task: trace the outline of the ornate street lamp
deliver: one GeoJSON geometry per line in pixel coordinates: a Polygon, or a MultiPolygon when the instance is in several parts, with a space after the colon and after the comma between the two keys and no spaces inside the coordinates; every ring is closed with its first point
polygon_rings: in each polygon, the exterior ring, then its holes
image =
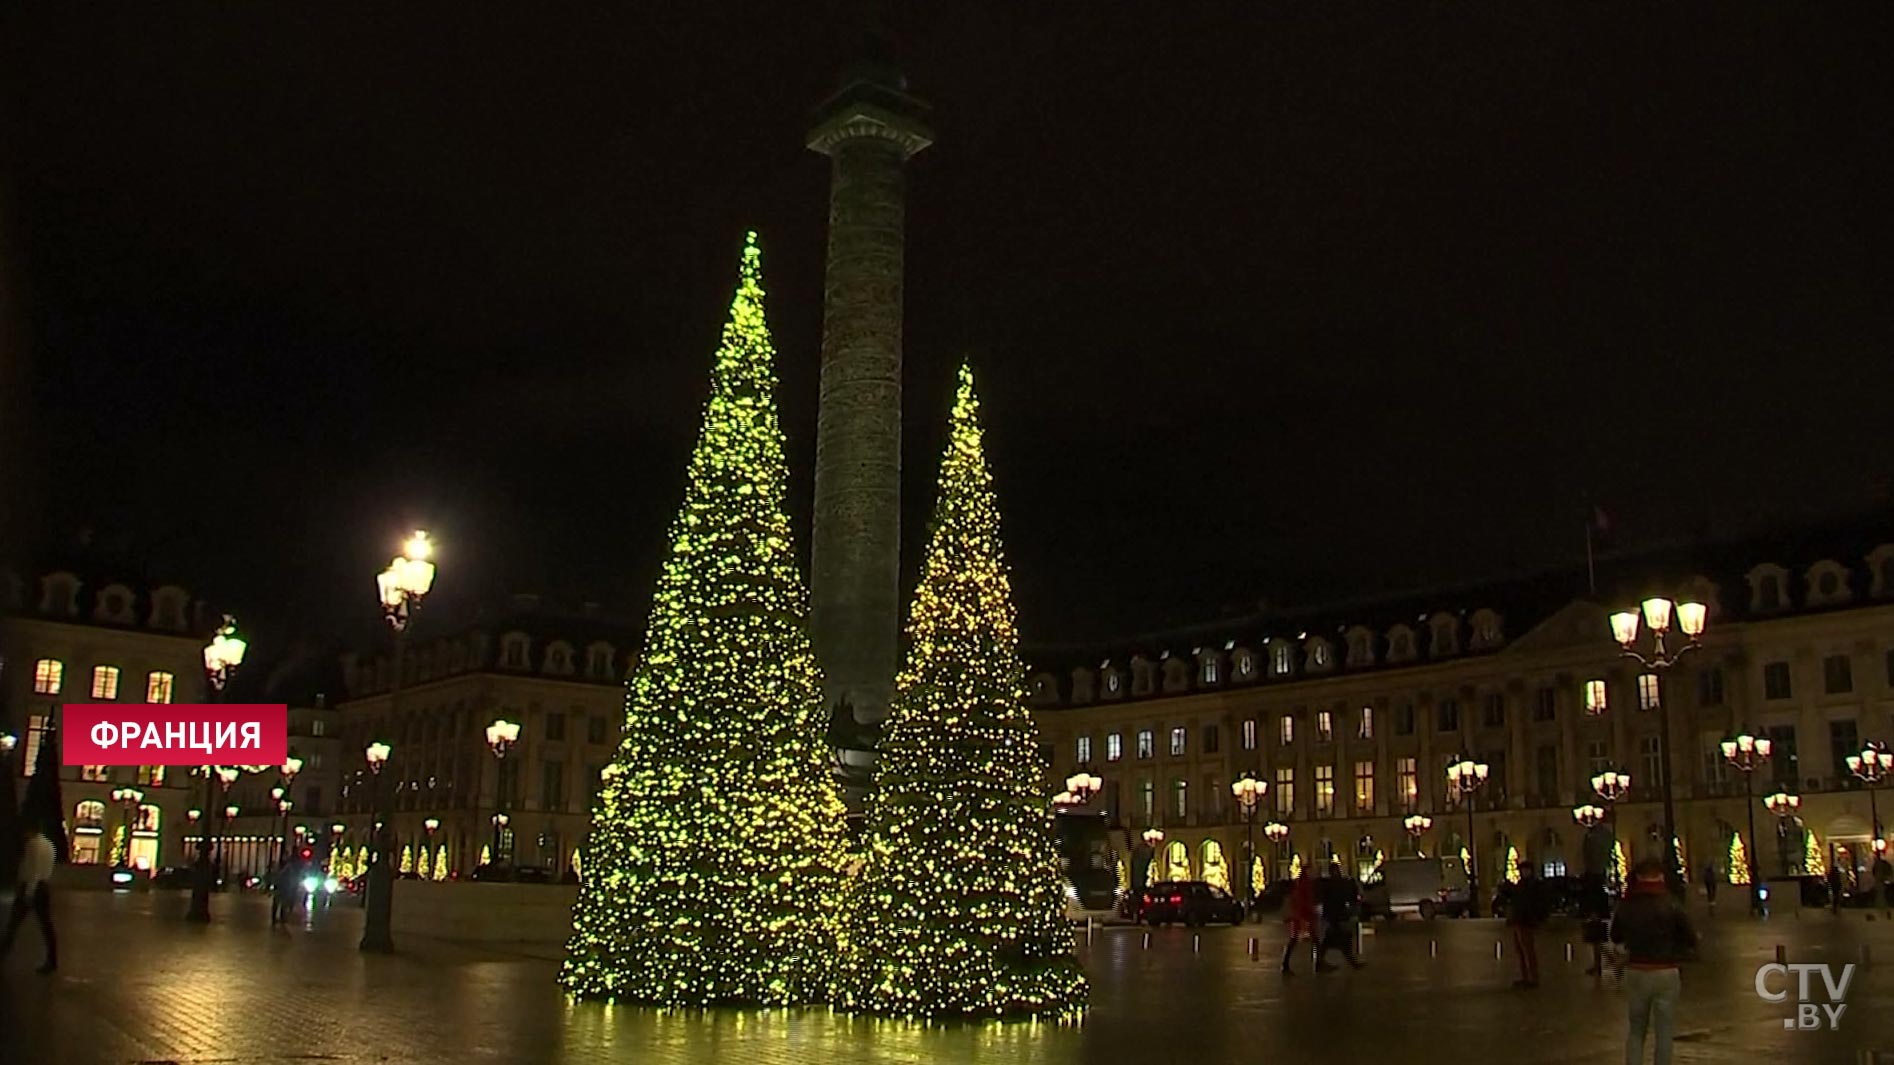
{"type": "Polygon", "coordinates": [[[1612,804],[1620,801],[1628,795],[1632,788],[1632,778],[1630,774],[1608,769],[1592,776],[1591,781],[1593,789],[1605,803],[1612,804]]]}
{"type": "Polygon", "coordinates": [[[282,782],[278,789],[273,789],[273,793],[280,791],[275,797],[278,801],[282,817],[281,851],[278,866],[288,863],[291,845],[289,837],[289,808],[293,805],[291,793],[294,779],[303,767],[304,763],[300,757],[288,756],[279,768],[282,782]]]}
{"type": "Polygon", "coordinates": [[[133,866],[132,851],[133,833],[135,829],[137,814],[145,796],[138,788],[114,788],[110,794],[112,802],[122,808],[124,815],[124,830],[125,836],[123,866],[129,868],[133,866]]]}
{"type": "Polygon", "coordinates": [[[387,953],[393,950],[391,927],[392,872],[389,859],[392,834],[385,805],[384,771],[393,749],[387,743],[373,742],[366,746],[364,755],[372,775],[372,810],[370,860],[367,876],[366,920],[364,934],[359,945],[360,951],[387,953]]]}
{"type": "Polygon", "coordinates": [[[425,531],[417,531],[404,543],[402,555],[396,556],[377,578],[379,596],[385,619],[396,633],[405,632],[414,612],[431,589],[436,570],[431,561],[433,547],[425,531]]]}
{"type": "Polygon", "coordinates": [[[1801,802],[1800,796],[1780,789],[1762,799],[1765,809],[1778,818],[1779,855],[1783,869],[1782,875],[1786,877],[1790,875],[1788,858],[1782,847],[1783,838],[1787,836],[1791,828],[1799,826],[1801,820],[1797,815],[1801,802]]]}
{"type": "Polygon", "coordinates": [[[1745,786],[1745,802],[1749,832],[1749,846],[1746,851],[1747,871],[1750,884],[1750,907],[1752,914],[1760,910],[1760,889],[1755,852],[1756,842],[1753,787],[1753,773],[1767,762],[1772,752],[1772,743],[1769,739],[1755,737],[1746,731],[1721,742],[1721,750],[1727,760],[1742,773],[1745,786]]]}
{"type": "Polygon", "coordinates": [[[1877,854],[1885,851],[1886,847],[1878,817],[1876,791],[1894,769],[1894,752],[1890,752],[1884,743],[1870,741],[1864,745],[1859,753],[1848,755],[1845,760],[1851,772],[1865,783],[1870,798],[1871,814],[1871,833],[1877,854]]]}
{"type": "Polygon", "coordinates": [[[1608,810],[1593,804],[1582,804],[1572,808],[1572,814],[1575,822],[1585,829],[1590,830],[1605,822],[1608,817],[1608,810]]]}
{"type": "Polygon", "coordinates": [[[1279,869],[1282,864],[1281,855],[1282,845],[1288,838],[1290,834],[1289,825],[1273,820],[1264,825],[1263,832],[1265,837],[1272,845],[1272,880],[1274,873],[1274,869],[1279,869]]]}
{"type": "MultiPolygon", "coordinates": [[[[202,655],[212,701],[221,702],[228,682],[242,664],[248,645],[238,634],[233,617],[226,615],[211,641],[204,649],[202,655]]],[[[211,856],[211,828],[213,819],[207,817],[204,831],[199,836],[194,870],[192,894],[186,916],[188,920],[203,923],[210,922],[209,902],[215,876],[211,856]]],[[[216,784],[221,774],[218,767],[206,766],[203,770],[206,782],[202,810],[209,811],[216,808],[216,784]]]]}
{"type": "Polygon", "coordinates": [[[501,830],[506,822],[505,815],[508,796],[506,756],[517,741],[521,730],[521,725],[501,718],[494,721],[486,729],[486,740],[496,759],[496,796],[492,853],[495,864],[506,864],[502,846],[503,842],[501,830]]]}
{"type": "Polygon", "coordinates": [[[1478,858],[1474,819],[1476,795],[1488,780],[1490,769],[1489,764],[1466,757],[1456,757],[1447,767],[1446,772],[1451,792],[1465,809],[1467,818],[1467,872],[1469,884],[1468,917],[1479,917],[1478,858]]]}
{"type": "Polygon", "coordinates": [[[1255,820],[1259,805],[1268,788],[1268,784],[1246,772],[1232,784],[1231,788],[1234,799],[1243,812],[1246,823],[1246,857],[1244,878],[1248,886],[1248,903],[1254,904],[1256,897],[1256,888],[1253,875],[1255,863],[1255,820]]]}
{"type": "Polygon", "coordinates": [[[1667,882],[1673,894],[1681,896],[1683,891],[1674,800],[1671,729],[1667,698],[1664,694],[1664,679],[1669,670],[1686,654],[1699,648],[1707,620],[1707,606],[1696,602],[1673,603],[1668,598],[1654,597],[1643,601],[1642,608],[1643,621],[1652,634],[1652,651],[1648,655],[1638,650],[1639,612],[1632,610],[1622,611],[1611,616],[1612,631],[1623,656],[1637,661],[1655,677],[1659,719],[1660,774],[1659,787],[1662,803],[1667,882]],[[1674,613],[1676,625],[1687,641],[1673,653],[1667,649],[1666,639],[1672,627],[1674,613]]]}
{"type": "Polygon", "coordinates": [[[1083,806],[1089,799],[1103,789],[1103,780],[1082,767],[1065,780],[1066,792],[1072,796],[1074,804],[1083,806]]]}
{"type": "Polygon", "coordinates": [[[1433,819],[1429,816],[1417,812],[1406,816],[1403,820],[1403,827],[1412,839],[1416,854],[1420,853],[1421,839],[1432,827],[1433,819]]]}

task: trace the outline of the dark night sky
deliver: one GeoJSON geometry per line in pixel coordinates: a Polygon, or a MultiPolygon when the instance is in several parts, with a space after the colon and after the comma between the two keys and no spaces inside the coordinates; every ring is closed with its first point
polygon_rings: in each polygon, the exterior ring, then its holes
{"type": "MultiPolygon", "coordinates": [[[[1027,638],[1040,642],[1126,633],[1257,601],[1304,602],[1578,560],[1587,492],[1611,509],[1623,544],[1885,504],[1891,448],[1885,211],[1890,179],[1887,9],[1717,5],[1651,17],[1594,5],[1295,5],[1224,20],[1157,5],[947,5],[900,13],[893,24],[914,92],[935,104],[938,143],[912,164],[907,299],[907,528],[913,569],[957,359],[976,359],[1027,638]]],[[[412,523],[444,541],[442,598],[466,602],[517,588],[596,598],[640,614],[675,506],[744,227],[761,230],[800,517],[809,512],[827,169],[800,136],[857,41],[843,5],[608,5],[554,16],[538,5],[219,10],[214,18],[49,6],[11,14],[14,135],[6,138],[35,385],[30,450],[42,536],[88,525],[251,616],[275,640],[373,619],[371,576],[412,523]]]]}

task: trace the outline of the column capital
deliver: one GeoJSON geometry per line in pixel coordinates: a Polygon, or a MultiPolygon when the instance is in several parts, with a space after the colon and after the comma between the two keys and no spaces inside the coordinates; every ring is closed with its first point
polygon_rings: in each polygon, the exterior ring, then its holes
{"type": "Polygon", "coordinates": [[[850,141],[867,138],[884,140],[898,146],[905,160],[932,144],[932,132],[924,121],[927,105],[892,88],[865,82],[856,82],[846,87],[818,109],[817,119],[806,140],[807,147],[823,154],[832,154],[837,146],[850,141]]]}

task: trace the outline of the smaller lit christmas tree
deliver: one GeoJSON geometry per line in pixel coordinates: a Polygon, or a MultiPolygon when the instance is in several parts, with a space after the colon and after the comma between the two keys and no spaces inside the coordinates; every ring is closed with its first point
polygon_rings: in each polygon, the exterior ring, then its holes
{"type": "Polygon", "coordinates": [[[1813,830],[1807,830],[1805,834],[1805,843],[1804,866],[1809,875],[1826,877],[1827,873],[1826,854],[1813,830]]]}
{"type": "Polygon", "coordinates": [[[1472,857],[1470,851],[1467,847],[1463,846],[1460,851],[1459,856],[1463,866],[1463,870],[1470,878],[1473,874],[1473,866],[1472,857]]]}
{"type": "Polygon", "coordinates": [[[483,844],[480,851],[479,864],[483,866],[491,864],[491,845],[483,844]]]}
{"type": "Polygon", "coordinates": [[[414,866],[413,850],[411,845],[404,845],[402,851],[398,869],[401,874],[409,874],[413,872],[414,866]]]}
{"type": "Polygon", "coordinates": [[[1292,854],[1289,873],[1290,879],[1296,879],[1300,877],[1303,868],[1301,859],[1299,854],[1292,854]]]}
{"type": "Polygon", "coordinates": [[[1628,877],[1629,866],[1627,853],[1622,840],[1618,839],[1613,841],[1613,849],[1611,859],[1610,880],[1614,887],[1622,888],[1628,877]]]}
{"type": "Polygon", "coordinates": [[[1227,891],[1230,889],[1228,870],[1221,851],[1213,842],[1206,850],[1204,858],[1204,867],[1202,879],[1209,884],[1227,891]]]}
{"type": "Polygon", "coordinates": [[[1252,860],[1251,877],[1251,883],[1252,891],[1259,893],[1269,885],[1269,875],[1264,861],[1260,856],[1252,860]]]}
{"type": "Polygon", "coordinates": [[[1746,847],[1740,833],[1732,832],[1728,853],[1729,882],[1734,885],[1747,885],[1751,883],[1746,847]]]}
{"type": "Polygon", "coordinates": [[[1505,858],[1504,878],[1509,883],[1518,883],[1521,877],[1518,851],[1516,847],[1509,844],[1505,858]]]}
{"type": "Polygon", "coordinates": [[[369,864],[369,854],[367,846],[364,845],[358,848],[354,869],[357,877],[365,875],[369,864]]]}
{"type": "Polygon", "coordinates": [[[1674,871],[1680,883],[1689,883],[1688,864],[1685,851],[1680,839],[1673,837],[1673,846],[1676,857],[1676,866],[1674,871]]]}
{"type": "Polygon", "coordinates": [[[128,864],[128,849],[126,845],[128,827],[120,825],[114,831],[109,863],[113,866],[123,866],[128,864]]]}
{"type": "Polygon", "coordinates": [[[446,881],[449,877],[449,867],[447,855],[447,849],[444,845],[436,849],[434,859],[432,871],[432,879],[437,882],[446,881]]]}

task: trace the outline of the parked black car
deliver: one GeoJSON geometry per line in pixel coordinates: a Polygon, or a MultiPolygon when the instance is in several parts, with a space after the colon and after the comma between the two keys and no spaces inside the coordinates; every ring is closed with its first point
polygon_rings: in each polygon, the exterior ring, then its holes
{"type": "Polygon", "coordinates": [[[1225,890],[1201,881],[1180,882],[1161,882],[1147,887],[1139,898],[1135,919],[1152,926],[1180,923],[1195,927],[1213,923],[1242,924],[1247,916],[1241,902],[1225,890]]]}

